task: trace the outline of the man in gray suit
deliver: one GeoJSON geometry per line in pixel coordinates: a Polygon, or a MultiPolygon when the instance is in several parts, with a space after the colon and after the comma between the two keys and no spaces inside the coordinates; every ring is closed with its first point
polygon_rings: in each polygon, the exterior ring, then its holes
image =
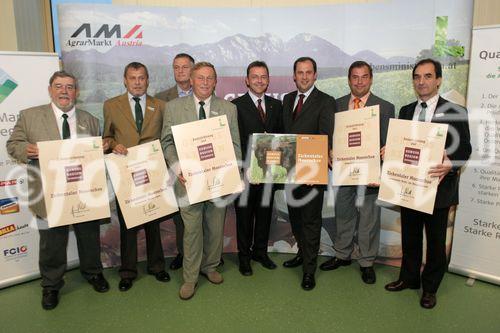
{"type": "Polygon", "coordinates": [[[175,99],[167,103],[164,113],[163,126],[161,137],[162,147],[168,164],[177,176],[175,191],[178,198],[182,219],[184,223],[184,241],[183,276],[184,282],[180,289],[179,295],[182,300],[190,299],[194,294],[199,274],[204,275],[211,283],[218,284],[223,283],[223,277],[216,270],[223,247],[223,235],[226,207],[222,207],[211,200],[190,205],[187,198],[185,185],[186,181],[181,172],[171,126],[177,125],[216,116],[226,115],[227,117],[236,158],[241,161],[240,139],[238,127],[236,106],[231,103],[217,97],[213,94],[217,80],[216,72],[214,66],[207,62],[200,62],[194,65],[191,75],[191,82],[193,89],[193,95],[175,99]]]}
{"type": "MultiPolygon", "coordinates": [[[[188,54],[184,53],[180,53],[175,56],[172,64],[176,85],[166,90],[160,92],[155,95],[155,97],[166,102],[168,102],[179,97],[192,96],[192,89],[190,79],[191,71],[194,64],[194,59],[188,54]]],[[[178,254],[170,264],[169,269],[176,270],[182,267],[183,255],[183,235],[184,227],[181,215],[178,212],[173,214],[173,219],[176,230],[176,243],[178,254]]]]}
{"type": "MultiPolygon", "coordinates": [[[[373,265],[379,248],[380,230],[380,207],[376,204],[379,184],[370,184],[366,186],[341,186],[337,188],[335,204],[336,230],[334,245],[336,256],[325,262],[320,266],[320,270],[334,270],[341,266],[350,265],[355,247],[360,251],[357,260],[361,270],[363,281],[368,284],[375,283],[376,277],[373,265]]],[[[348,74],[348,82],[351,93],[347,95],[337,99],[337,112],[361,108],[368,106],[379,105],[380,115],[380,145],[382,154],[385,145],[389,120],[395,117],[395,110],[394,105],[374,95],[370,90],[373,78],[372,67],[364,61],[357,61],[351,64],[348,74]]]]}
{"type": "MultiPolygon", "coordinates": [[[[47,213],[42,192],[42,186],[39,167],[37,142],[52,140],[71,139],[88,136],[99,136],[99,120],[85,111],[74,108],[78,90],[77,81],[74,76],[63,71],[57,71],[50,77],[48,90],[51,100],[50,104],[33,107],[20,112],[20,116],[7,143],[7,151],[15,159],[28,165],[28,180],[30,209],[35,214],[40,225],[46,225],[47,213]]],[[[39,231],[40,238],[39,249],[39,267],[42,279],[41,284],[43,288],[42,307],[47,310],[55,308],[58,304],[58,294],[64,283],[63,276],[66,269],[67,261],[66,255],[68,240],[69,226],[61,226],[39,231]]],[[[81,273],[94,288],[98,292],[105,292],[109,290],[109,285],[102,273],[102,266],[100,255],[99,221],[92,221],[73,225],[77,242],[81,273]]]]}

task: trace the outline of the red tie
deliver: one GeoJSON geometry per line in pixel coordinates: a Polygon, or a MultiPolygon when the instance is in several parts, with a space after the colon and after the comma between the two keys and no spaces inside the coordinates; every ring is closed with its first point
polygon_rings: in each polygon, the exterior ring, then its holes
{"type": "Polygon", "coordinates": [[[301,111],[303,106],[303,103],[305,95],[304,94],[300,94],[299,97],[299,99],[296,107],[293,113],[293,120],[295,120],[297,118],[301,111]]]}
{"type": "Polygon", "coordinates": [[[353,101],[354,103],[354,109],[359,109],[360,107],[360,105],[361,99],[360,99],[356,97],[353,101]]]}
{"type": "Polygon", "coordinates": [[[257,109],[258,109],[260,117],[263,123],[265,124],[266,120],[266,115],[262,107],[262,99],[258,99],[257,101],[258,101],[257,109]]]}

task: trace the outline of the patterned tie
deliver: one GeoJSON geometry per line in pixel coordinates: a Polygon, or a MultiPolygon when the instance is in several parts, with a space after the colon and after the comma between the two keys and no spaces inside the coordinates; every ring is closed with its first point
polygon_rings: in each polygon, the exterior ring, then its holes
{"type": "Polygon", "coordinates": [[[263,123],[265,124],[266,120],[266,113],[264,111],[261,102],[262,104],[262,99],[258,99],[257,101],[258,103],[257,108],[259,112],[260,117],[263,123]]]}
{"type": "Polygon", "coordinates": [[[426,102],[423,102],[419,105],[421,105],[421,109],[420,113],[418,117],[418,121],[425,122],[426,114],[427,105],[426,102]]]}
{"type": "Polygon", "coordinates": [[[305,95],[304,94],[300,94],[299,97],[299,99],[296,107],[293,113],[293,120],[295,120],[297,118],[301,111],[303,106],[303,103],[305,95]]]}
{"type": "Polygon", "coordinates": [[[203,105],[204,107],[205,103],[204,101],[199,101],[200,106],[199,111],[199,120],[201,120],[206,119],[206,115],[203,105]]]}
{"type": "Polygon", "coordinates": [[[142,108],[140,104],[140,98],[138,97],[133,97],[133,99],[135,102],[135,119],[138,133],[140,134],[142,129],[143,117],[142,108]]]}
{"type": "Polygon", "coordinates": [[[354,109],[359,109],[360,107],[360,105],[361,99],[356,97],[353,101],[354,105],[354,109]]]}
{"type": "Polygon", "coordinates": [[[64,113],[62,116],[63,117],[62,130],[62,138],[65,139],[69,139],[70,137],[70,129],[69,124],[67,119],[68,117],[68,115],[64,113]]]}

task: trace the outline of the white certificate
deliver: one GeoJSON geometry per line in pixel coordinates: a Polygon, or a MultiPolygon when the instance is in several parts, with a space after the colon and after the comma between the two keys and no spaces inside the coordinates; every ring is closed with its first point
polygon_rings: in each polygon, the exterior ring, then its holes
{"type": "Polygon", "coordinates": [[[111,154],[107,155],[105,160],[109,175],[123,215],[127,228],[131,228],[157,219],[172,213],[178,211],[176,200],[172,185],[169,182],[169,175],[159,140],[151,141],[128,149],[127,155],[111,154]]]}
{"type": "Polygon", "coordinates": [[[335,114],[335,126],[333,138],[332,170],[333,174],[333,186],[350,185],[366,185],[380,182],[380,141],[379,118],[379,105],[354,110],[339,112],[335,114]]]}
{"type": "Polygon", "coordinates": [[[182,173],[186,181],[186,189],[189,203],[191,204],[212,199],[242,191],[242,184],[228,123],[226,115],[224,115],[202,120],[172,126],[172,131],[182,173]]]}
{"type": "Polygon", "coordinates": [[[430,167],[441,163],[447,134],[448,125],[444,124],[395,119],[390,119],[384,161],[381,176],[381,182],[378,199],[397,205],[431,214],[433,212],[439,179],[429,177],[428,172],[430,167]]]}
{"type": "Polygon", "coordinates": [[[103,155],[102,140],[99,136],[74,139],[38,142],[40,171],[49,227],[54,227],[101,219],[110,217],[110,213],[103,155]]]}

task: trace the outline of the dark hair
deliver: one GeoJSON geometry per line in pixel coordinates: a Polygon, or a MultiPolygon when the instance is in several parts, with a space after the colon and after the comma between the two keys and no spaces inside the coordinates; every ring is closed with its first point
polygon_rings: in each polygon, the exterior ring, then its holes
{"type": "Polygon", "coordinates": [[[145,65],[141,63],[137,62],[131,62],[125,67],[124,72],[124,76],[126,79],[127,71],[131,68],[137,70],[141,68],[144,68],[146,75],[147,78],[149,78],[148,70],[147,69],[145,65]]]}
{"type": "Polygon", "coordinates": [[[297,63],[302,62],[310,61],[313,65],[314,73],[318,72],[317,71],[317,65],[314,59],[310,57],[301,57],[297,59],[296,59],[294,63],[293,68],[294,73],[295,73],[297,65],[297,63]]]}
{"type": "Polygon", "coordinates": [[[269,75],[269,70],[267,64],[263,61],[255,61],[251,63],[250,63],[247,68],[247,76],[248,78],[251,69],[257,67],[261,67],[265,68],[268,75],[269,75]]]}
{"type": "Polygon", "coordinates": [[[354,61],[350,66],[348,72],[348,78],[350,78],[352,70],[355,68],[367,67],[369,71],[370,78],[374,77],[373,76],[372,68],[367,62],[363,61],[354,61]]]}
{"type": "Polygon", "coordinates": [[[417,68],[418,67],[425,64],[433,64],[434,66],[436,78],[441,78],[442,76],[442,66],[440,62],[436,60],[429,58],[425,58],[427,59],[423,59],[417,62],[414,67],[412,73],[412,78],[415,74],[415,72],[417,68]]]}
{"type": "Polygon", "coordinates": [[[191,72],[191,77],[193,77],[195,71],[196,71],[201,68],[206,67],[212,68],[214,72],[215,76],[215,78],[217,78],[217,74],[214,65],[209,62],[207,62],[201,61],[203,62],[199,62],[194,65],[191,72]]]}
{"type": "Polygon", "coordinates": [[[180,53],[176,55],[173,60],[174,62],[176,59],[183,58],[188,58],[193,65],[195,62],[194,58],[190,55],[186,53],[180,53]]]}
{"type": "Polygon", "coordinates": [[[78,89],[78,81],[76,77],[74,75],[63,70],[60,71],[57,71],[53,73],[49,80],[49,85],[51,86],[53,82],[56,78],[64,78],[68,77],[74,80],[75,89],[78,89]]]}

